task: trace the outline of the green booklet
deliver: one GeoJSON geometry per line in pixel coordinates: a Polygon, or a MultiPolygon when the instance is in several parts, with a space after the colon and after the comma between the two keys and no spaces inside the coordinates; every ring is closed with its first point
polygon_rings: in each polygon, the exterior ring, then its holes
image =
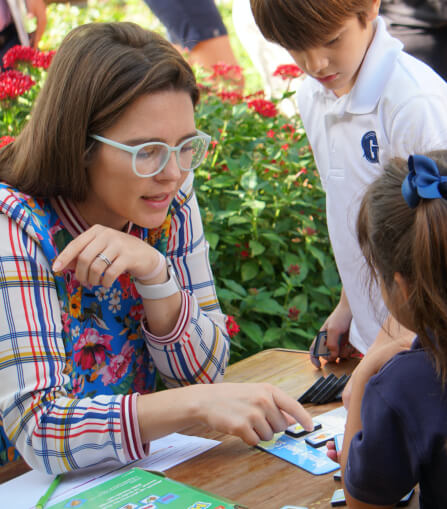
{"type": "Polygon", "coordinates": [[[122,474],[93,488],[89,489],[50,507],[54,509],[83,508],[82,509],[236,509],[243,509],[243,507],[225,499],[165,477],[160,473],[149,472],[138,468],[134,468],[122,474]]]}

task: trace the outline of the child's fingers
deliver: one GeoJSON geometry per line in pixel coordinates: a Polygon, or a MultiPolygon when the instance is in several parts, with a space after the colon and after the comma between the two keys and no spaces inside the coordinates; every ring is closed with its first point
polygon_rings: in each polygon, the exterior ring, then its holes
{"type": "Polygon", "coordinates": [[[330,354],[327,360],[331,362],[335,361],[340,355],[340,347],[339,343],[340,339],[340,334],[338,330],[328,328],[327,333],[327,346],[330,354]]]}
{"type": "Polygon", "coordinates": [[[321,368],[321,363],[318,357],[314,355],[315,346],[316,338],[315,338],[312,343],[309,350],[310,355],[310,359],[313,365],[318,368],[321,368]]]}
{"type": "Polygon", "coordinates": [[[329,458],[333,461],[339,463],[340,461],[337,453],[334,448],[333,450],[328,448],[327,453],[326,453],[329,458]]]}

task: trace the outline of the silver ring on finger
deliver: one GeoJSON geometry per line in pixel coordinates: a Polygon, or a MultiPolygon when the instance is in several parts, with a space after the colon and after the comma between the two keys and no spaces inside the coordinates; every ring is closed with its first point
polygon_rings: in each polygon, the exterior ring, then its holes
{"type": "Polygon", "coordinates": [[[102,253],[100,253],[96,255],[96,258],[98,258],[102,260],[107,266],[111,266],[112,264],[112,263],[107,257],[107,256],[102,253]]]}

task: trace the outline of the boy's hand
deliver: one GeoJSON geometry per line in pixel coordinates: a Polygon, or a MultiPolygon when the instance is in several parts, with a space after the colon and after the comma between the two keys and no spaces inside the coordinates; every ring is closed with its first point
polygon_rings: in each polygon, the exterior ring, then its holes
{"type": "MultiPolygon", "coordinates": [[[[327,330],[327,344],[330,354],[327,358],[328,362],[333,362],[340,357],[349,357],[352,352],[352,346],[348,343],[350,325],[352,318],[352,314],[343,289],[340,300],[335,309],[327,319],[320,330],[327,330]]],[[[311,361],[317,368],[322,367],[319,358],[311,355],[311,361]]],[[[310,350],[311,353],[313,352],[314,343],[312,343],[310,350]]]]}

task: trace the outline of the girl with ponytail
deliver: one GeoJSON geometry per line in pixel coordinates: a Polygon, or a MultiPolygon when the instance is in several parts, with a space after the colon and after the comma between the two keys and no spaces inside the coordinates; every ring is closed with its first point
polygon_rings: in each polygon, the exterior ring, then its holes
{"type": "Polygon", "coordinates": [[[420,508],[447,507],[447,493],[444,486],[447,473],[447,251],[447,151],[438,151],[425,155],[412,155],[408,160],[396,159],[389,164],[383,175],[370,185],[362,201],[357,224],[358,239],[374,280],[379,282],[385,302],[390,312],[399,323],[417,333],[411,349],[396,353],[400,345],[388,347],[388,361],[383,365],[383,352],[367,359],[356,377],[352,392],[341,457],[344,486],[349,508],[392,507],[419,482],[420,488],[420,508]]]}

